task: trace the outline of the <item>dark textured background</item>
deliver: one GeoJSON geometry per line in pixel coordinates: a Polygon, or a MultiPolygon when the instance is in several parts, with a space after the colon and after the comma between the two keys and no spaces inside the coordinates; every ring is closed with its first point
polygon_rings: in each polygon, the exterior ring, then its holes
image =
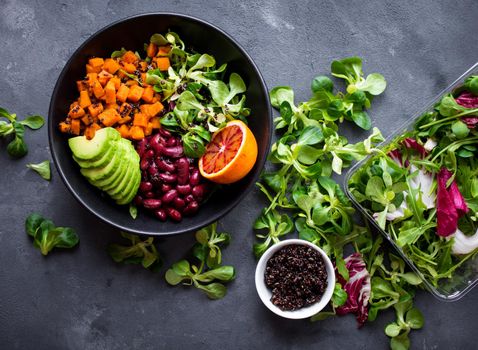
{"type": "MultiPolygon", "coordinates": [[[[68,192],[54,170],[51,183],[45,182],[24,165],[50,158],[46,126],[37,132],[27,131],[28,155],[18,161],[7,157],[4,142],[0,145],[0,349],[117,349],[194,348],[198,349],[259,348],[386,349],[389,342],[382,329],[394,317],[391,311],[381,315],[377,321],[357,331],[353,316],[330,319],[319,324],[278,318],[263,306],[256,294],[253,277],[256,262],[251,253],[253,238],[251,224],[264,203],[258,191],[251,192],[242,203],[220,222],[220,228],[232,232],[233,240],[223,259],[237,268],[237,280],[230,284],[227,297],[219,301],[208,301],[204,295],[193,289],[168,287],[160,274],[154,274],[137,267],[116,265],[105,252],[106,245],[115,240],[118,234],[81,207],[68,192]],[[56,252],[45,258],[32,245],[23,228],[24,218],[32,211],[38,211],[59,224],[76,228],[81,238],[81,245],[73,251],[56,252]]],[[[382,72],[389,83],[386,93],[375,101],[371,112],[375,125],[388,135],[429,100],[478,60],[478,3],[474,1],[380,1],[372,2],[328,1],[284,2],[265,0],[228,2],[218,1],[117,1],[0,1],[0,105],[22,116],[33,113],[47,114],[50,96],[57,77],[70,54],[92,33],[113,21],[134,14],[151,11],[175,11],[196,16],[212,22],[232,35],[251,55],[261,70],[269,88],[279,84],[292,85],[299,100],[308,97],[310,80],[317,74],[328,73],[331,60],[351,55],[363,56],[365,72],[382,72]]],[[[456,303],[441,303],[425,292],[418,292],[416,303],[426,317],[426,328],[411,335],[413,348],[434,349],[476,349],[478,288],[456,303]]],[[[190,234],[158,240],[167,267],[186,253],[193,241],[190,234]]],[[[356,139],[365,136],[354,129],[356,139]]]]}

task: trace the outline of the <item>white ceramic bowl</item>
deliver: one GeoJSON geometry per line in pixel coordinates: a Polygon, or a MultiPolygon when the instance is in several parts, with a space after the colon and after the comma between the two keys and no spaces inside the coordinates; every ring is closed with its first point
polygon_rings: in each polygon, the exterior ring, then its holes
{"type": "Polygon", "coordinates": [[[335,282],[335,274],[333,265],[329,258],[322,249],[307,241],[299,239],[288,239],[274,245],[269,248],[261,257],[257,265],[255,275],[255,280],[256,288],[260,298],[266,307],[276,314],[283,317],[291,319],[302,319],[310,317],[318,313],[327,305],[331,298],[334,290],[335,282]],[[286,245],[303,245],[308,246],[320,253],[326,266],[327,278],[327,287],[321,299],[317,302],[306,307],[291,311],[284,311],[282,310],[271,302],[272,292],[266,285],[264,275],[267,262],[275,253],[286,245]]]}

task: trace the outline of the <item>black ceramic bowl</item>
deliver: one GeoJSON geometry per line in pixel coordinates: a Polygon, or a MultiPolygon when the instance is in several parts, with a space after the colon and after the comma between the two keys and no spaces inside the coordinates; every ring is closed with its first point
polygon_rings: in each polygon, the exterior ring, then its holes
{"type": "Polygon", "coordinates": [[[160,235],[176,234],[196,230],[218,219],[233,209],[254,185],[264,165],[269,148],[272,130],[272,115],[266,86],[258,69],[250,57],[230,36],[220,29],[206,22],[189,16],[167,13],[154,13],[134,16],[114,23],[100,30],[84,42],[74,53],[60,74],[52,95],[49,111],[49,141],[54,162],[62,179],[75,198],[90,211],[104,221],[122,230],[139,234],[160,235]],[[67,136],[58,131],[58,123],[66,117],[70,103],[77,98],[76,81],[83,78],[85,74],[85,65],[90,56],[109,57],[112,52],[123,47],[143,53],[143,43],[147,42],[153,33],[165,33],[169,30],[177,32],[187,45],[199,52],[212,54],[219,64],[228,63],[227,73],[238,72],[247,85],[246,104],[252,110],[249,120],[249,125],[258,142],[258,159],[252,171],[241,181],[224,187],[214,193],[208,201],[202,205],[198,213],[192,217],[185,218],[179,223],[168,221],[163,223],[140,210],[136,221],[130,217],[127,206],[118,206],[106,195],[89,184],[82,176],[77,165],[73,160],[67,142],[67,136]]]}

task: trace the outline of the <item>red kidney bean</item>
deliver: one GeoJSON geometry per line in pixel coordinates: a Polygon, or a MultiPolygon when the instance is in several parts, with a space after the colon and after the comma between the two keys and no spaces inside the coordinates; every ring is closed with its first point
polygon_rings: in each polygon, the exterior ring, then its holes
{"type": "MultiPolygon", "coordinates": [[[[176,187],[177,191],[182,195],[188,195],[191,191],[191,186],[188,184],[180,185],[178,184],[176,187]]],[[[179,182],[179,180],[177,181],[179,182]]]]}
{"type": "Polygon", "coordinates": [[[166,212],[169,218],[170,218],[173,220],[178,222],[182,220],[182,216],[180,212],[174,208],[168,207],[167,209],[166,207],[166,212]]]}
{"type": "Polygon", "coordinates": [[[158,187],[161,186],[162,182],[158,175],[154,176],[150,176],[149,178],[151,183],[152,183],[154,187],[158,187]]]}
{"type": "Polygon", "coordinates": [[[152,199],[145,199],[143,202],[143,206],[147,209],[158,209],[162,206],[162,202],[160,201],[162,200],[150,198],[152,199]]]}
{"type": "Polygon", "coordinates": [[[153,177],[156,176],[158,176],[159,172],[158,168],[157,168],[156,164],[153,163],[149,165],[148,171],[149,175],[153,177]]]}
{"type": "Polygon", "coordinates": [[[162,184],[161,187],[161,192],[165,193],[171,190],[172,188],[172,186],[168,184],[162,184]]]}
{"type": "Polygon", "coordinates": [[[146,139],[142,139],[142,140],[138,142],[137,147],[137,151],[141,158],[142,158],[144,154],[148,148],[149,147],[148,142],[146,139]]]}
{"type": "Polygon", "coordinates": [[[183,198],[177,197],[175,199],[174,197],[173,203],[174,207],[180,211],[186,206],[186,203],[183,198]]]}
{"type": "Polygon", "coordinates": [[[176,163],[178,179],[177,180],[179,185],[185,185],[189,180],[189,163],[187,159],[183,157],[177,160],[176,163]]]}
{"type": "Polygon", "coordinates": [[[174,174],[160,173],[159,176],[160,179],[167,183],[175,183],[177,180],[177,176],[174,174]]]}
{"type": "Polygon", "coordinates": [[[153,198],[155,197],[155,193],[151,191],[147,192],[144,194],[144,197],[149,198],[153,198]]]}
{"type": "Polygon", "coordinates": [[[176,169],[175,165],[165,160],[160,157],[156,157],[155,162],[158,167],[161,171],[168,172],[172,173],[176,171],[176,169]]]}
{"type": "Polygon", "coordinates": [[[175,145],[177,146],[167,147],[163,147],[162,151],[162,155],[174,158],[179,158],[183,156],[183,149],[182,145],[175,145]]]}
{"type": "Polygon", "coordinates": [[[163,128],[160,128],[159,130],[159,134],[164,137],[168,138],[172,136],[172,134],[167,130],[163,128]]]}
{"type": "Polygon", "coordinates": [[[163,209],[157,209],[159,210],[155,210],[154,213],[155,217],[162,221],[166,221],[167,217],[166,211],[163,209]]]}
{"type": "Polygon", "coordinates": [[[148,169],[149,165],[150,165],[149,160],[145,158],[141,158],[140,164],[140,168],[141,170],[145,170],[148,169]]]}
{"type": "Polygon", "coordinates": [[[134,205],[139,206],[141,206],[143,203],[143,199],[140,195],[136,195],[133,201],[134,205]]]}
{"type": "Polygon", "coordinates": [[[151,145],[152,149],[154,150],[156,155],[163,155],[165,148],[165,146],[161,143],[155,143],[151,145]]]}
{"type": "Polygon", "coordinates": [[[192,201],[184,208],[183,213],[185,215],[191,215],[195,214],[198,210],[199,209],[199,205],[198,202],[194,201],[192,201]]]}
{"type": "Polygon", "coordinates": [[[194,168],[191,172],[189,178],[189,184],[190,182],[191,186],[195,186],[199,184],[200,180],[200,174],[198,169],[196,168],[194,168]]]}
{"type": "Polygon", "coordinates": [[[151,138],[149,143],[151,148],[155,149],[160,142],[160,134],[156,134],[151,138]]]}
{"type": "Polygon", "coordinates": [[[203,184],[199,184],[201,185],[194,186],[191,191],[192,195],[199,201],[203,201],[202,200],[204,197],[206,190],[205,192],[205,187],[203,184]]]}
{"type": "Polygon", "coordinates": [[[191,202],[195,201],[195,199],[193,195],[191,194],[189,194],[184,198],[187,203],[191,203],[191,202]]]}
{"type": "Polygon", "coordinates": [[[152,190],[153,188],[153,186],[151,182],[147,181],[143,181],[140,183],[139,190],[142,192],[148,192],[152,190]]]}
{"type": "Polygon", "coordinates": [[[165,143],[166,146],[169,147],[176,146],[178,142],[178,140],[176,138],[172,137],[168,139],[167,139],[165,143]]]}
{"type": "Polygon", "coordinates": [[[150,159],[154,157],[154,151],[151,149],[150,149],[146,151],[143,156],[146,159],[150,159]]]}
{"type": "Polygon", "coordinates": [[[171,189],[162,196],[161,200],[165,203],[169,203],[173,201],[178,195],[178,193],[175,189],[171,189]]]}

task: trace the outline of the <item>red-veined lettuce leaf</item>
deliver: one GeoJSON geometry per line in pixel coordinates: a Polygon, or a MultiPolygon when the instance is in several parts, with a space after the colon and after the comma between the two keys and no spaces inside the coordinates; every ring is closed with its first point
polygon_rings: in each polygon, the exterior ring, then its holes
{"type": "Polygon", "coordinates": [[[359,327],[363,326],[368,317],[368,303],[371,292],[371,284],[370,275],[366,268],[366,265],[360,253],[356,252],[344,259],[346,267],[349,272],[349,280],[347,281],[337,272],[337,278],[342,287],[347,293],[348,297],[346,303],[336,309],[336,314],[343,315],[349,313],[354,313],[359,324],[359,327]]]}
{"type": "Polygon", "coordinates": [[[451,178],[452,174],[448,169],[442,168],[437,175],[437,199],[436,203],[437,211],[437,233],[439,236],[446,237],[452,235],[457,230],[459,217],[468,212],[468,207],[455,181],[447,188],[446,182],[451,178]]]}

